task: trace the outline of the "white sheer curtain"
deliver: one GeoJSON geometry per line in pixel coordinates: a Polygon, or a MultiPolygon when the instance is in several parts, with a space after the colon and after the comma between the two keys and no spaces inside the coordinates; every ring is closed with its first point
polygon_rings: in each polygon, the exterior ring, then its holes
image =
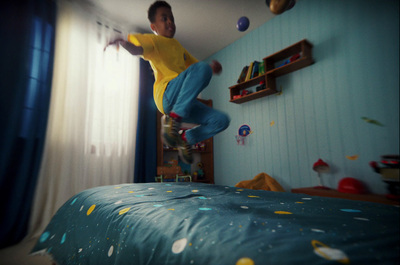
{"type": "Polygon", "coordinates": [[[73,195],[85,189],[97,186],[133,182],[136,129],[137,121],[137,104],[139,80],[139,62],[137,57],[132,56],[123,49],[117,50],[115,46],[103,51],[107,41],[117,34],[121,34],[109,27],[96,16],[79,6],[78,2],[60,0],[58,8],[58,18],[56,30],[56,43],[51,102],[45,149],[30,222],[29,237],[39,235],[59,207],[73,195]]]}

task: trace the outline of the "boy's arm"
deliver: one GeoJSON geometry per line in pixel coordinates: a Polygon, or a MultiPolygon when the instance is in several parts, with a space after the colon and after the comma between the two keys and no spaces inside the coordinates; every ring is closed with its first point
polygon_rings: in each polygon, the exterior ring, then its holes
{"type": "Polygon", "coordinates": [[[117,49],[119,48],[119,44],[120,45],[133,55],[143,55],[143,49],[141,46],[137,46],[132,43],[125,40],[121,38],[118,38],[108,43],[104,50],[105,51],[108,46],[112,45],[116,45],[117,49]]]}

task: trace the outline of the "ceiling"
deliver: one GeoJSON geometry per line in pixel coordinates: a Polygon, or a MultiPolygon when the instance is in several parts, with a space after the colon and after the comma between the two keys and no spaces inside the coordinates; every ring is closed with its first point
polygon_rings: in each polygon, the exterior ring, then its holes
{"type": "MultiPolygon", "coordinates": [[[[200,60],[203,60],[242,37],[247,33],[257,28],[275,16],[269,9],[265,0],[166,0],[171,6],[175,19],[176,29],[177,27],[175,38],[193,55],[200,60]],[[238,19],[243,16],[247,16],[250,21],[250,25],[247,31],[241,32],[237,30],[236,26],[238,19]]],[[[147,16],[147,10],[154,0],[85,0],[98,12],[130,32],[144,33],[151,32],[147,16]]]]}

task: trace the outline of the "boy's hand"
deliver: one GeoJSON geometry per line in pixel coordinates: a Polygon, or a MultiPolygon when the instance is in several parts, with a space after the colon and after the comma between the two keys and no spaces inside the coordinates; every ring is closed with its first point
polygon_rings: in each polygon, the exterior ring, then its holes
{"type": "Polygon", "coordinates": [[[122,38],[118,38],[111,41],[105,46],[104,51],[105,51],[108,46],[112,45],[116,45],[117,50],[118,52],[119,48],[120,45],[130,53],[130,54],[135,55],[143,55],[143,48],[140,46],[136,46],[130,42],[122,38]]]}
{"type": "Polygon", "coordinates": [[[121,38],[117,38],[117,39],[111,41],[105,46],[104,51],[105,51],[108,46],[112,45],[116,45],[117,50],[119,49],[119,45],[124,43],[125,42],[127,41],[121,38]]]}
{"type": "Polygon", "coordinates": [[[212,68],[213,74],[220,74],[222,71],[222,67],[220,63],[218,61],[214,60],[210,63],[210,67],[212,68]]]}

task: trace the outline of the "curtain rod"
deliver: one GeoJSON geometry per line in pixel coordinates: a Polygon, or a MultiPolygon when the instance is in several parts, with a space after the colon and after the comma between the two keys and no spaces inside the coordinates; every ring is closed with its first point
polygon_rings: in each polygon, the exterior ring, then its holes
{"type": "MultiPolygon", "coordinates": [[[[96,21],[98,25],[106,27],[108,29],[111,27],[105,24],[103,25],[104,24],[99,21],[96,21]]],[[[122,31],[119,30],[114,28],[111,28],[112,30],[118,33],[122,34],[122,31]]]]}

